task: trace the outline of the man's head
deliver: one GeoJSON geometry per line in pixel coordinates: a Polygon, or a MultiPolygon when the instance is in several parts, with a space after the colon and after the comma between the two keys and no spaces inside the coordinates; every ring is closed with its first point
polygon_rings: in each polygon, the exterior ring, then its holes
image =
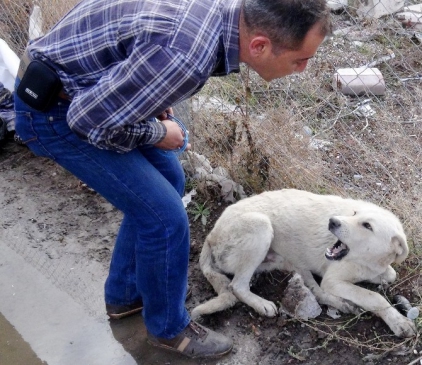
{"type": "Polygon", "coordinates": [[[240,60],[248,64],[267,81],[297,72],[301,72],[305,69],[308,59],[313,57],[326,35],[331,32],[331,24],[329,10],[326,5],[326,0],[243,0],[240,24],[240,60]]]}

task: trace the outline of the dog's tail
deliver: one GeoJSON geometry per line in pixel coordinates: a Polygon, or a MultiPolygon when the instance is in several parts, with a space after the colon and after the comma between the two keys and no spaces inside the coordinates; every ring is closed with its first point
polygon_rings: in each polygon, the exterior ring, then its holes
{"type": "Polygon", "coordinates": [[[209,240],[211,240],[212,234],[206,238],[199,260],[201,269],[204,275],[212,285],[218,296],[194,308],[191,314],[192,319],[195,319],[204,314],[209,314],[232,307],[238,300],[229,288],[230,280],[226,275],[213,266],[213,261],[211,249],[209,240]]]}

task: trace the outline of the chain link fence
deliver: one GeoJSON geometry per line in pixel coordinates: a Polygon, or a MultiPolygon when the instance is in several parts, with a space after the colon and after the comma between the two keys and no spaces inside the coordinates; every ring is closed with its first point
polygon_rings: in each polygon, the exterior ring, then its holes
{"type": "MultiPolygon", "coordinates": [[[[205,157],[213,168],[222,167],[226,169],[231,179],[242,185],[247,195],[265,190],[292,187],[320,193],[332,193],[370,200],[391,209],[400,216],[405,225],[410,245],[420,252],[421,245],[422,189],[422,46],[422,5],[416,1],[382,0],[330,1],[335,29],[334,34],[326,40],[303,73],[266,83],[244,64],[240,73],[210,80],[203,90],[182,106],[184,118],[189,127],[192,151],[205,157]]],[[[36,5],[40,7],[43,19],[42,32],[46,31],[69,9],[75,4],[76,0],[0,0],[0,35],[20,57],[28,40],[29,18],[36,5]]]]}

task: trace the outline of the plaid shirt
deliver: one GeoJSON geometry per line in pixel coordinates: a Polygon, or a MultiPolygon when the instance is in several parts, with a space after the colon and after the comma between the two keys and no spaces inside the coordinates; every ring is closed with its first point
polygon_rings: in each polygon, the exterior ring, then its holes
{"type": "Polygon", "coordinates": [[[239,49],[238,28],[241,0],[82,0],[46,35],[32,42],[28,48],[32,57],[43,59],[56,69],[63,83],[65,92],[72,98],[68,113],[68,122],[72,130],[83,139],[100,148],[126,152],[140,145],[157,143],[163,139],[166,133],[164,125],[153,118],[171,106],[189,97],[202,88],[209,77],[223,75],[239,71],[239,49]]]}

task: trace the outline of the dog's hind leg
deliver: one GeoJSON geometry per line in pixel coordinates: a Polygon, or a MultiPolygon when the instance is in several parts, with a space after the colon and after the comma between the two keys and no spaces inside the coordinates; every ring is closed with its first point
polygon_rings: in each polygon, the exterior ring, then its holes
{"type": "Polygon", "coordinates": [[[191,313],[191,318],[194,320],[203,315],[210,314],[220,311],[224,310],[233,306],[238,301],[236,297],[230,292],[225,292],[220,294],[216,297],[194,308],[191,313]]]}
{"type": "Polygon", "coordinates": [[[212,285],[218,296],[194,308],[191,313],[192,319],[196,319],[202,315],[214,313],[215,312],[224,310],[233,306],[238,300],[229,288],[230,280],[227,276],[216,269],[213,264],[212,253],[210,247],[210,235],[205,241],[200,257],[200,266],[204,275],[212,285]]]}
{"type": "Polygon", "coordinates": [[[270,248],[274,233],[270,219],[266,215],[257,213],[250,213],[242,215],[243,229],[238,239],[239,241],[236,245],[236,257],[233,258],[237,260],[236,268],[233,279],[230,286],[238,299],[256,310],[259,314],[271,317],[275,316],[278,312],[276,306],[273,302],[266,300],[250,291],[250,281],[254,273],[259,266],[265,259],[270,248]]]}

